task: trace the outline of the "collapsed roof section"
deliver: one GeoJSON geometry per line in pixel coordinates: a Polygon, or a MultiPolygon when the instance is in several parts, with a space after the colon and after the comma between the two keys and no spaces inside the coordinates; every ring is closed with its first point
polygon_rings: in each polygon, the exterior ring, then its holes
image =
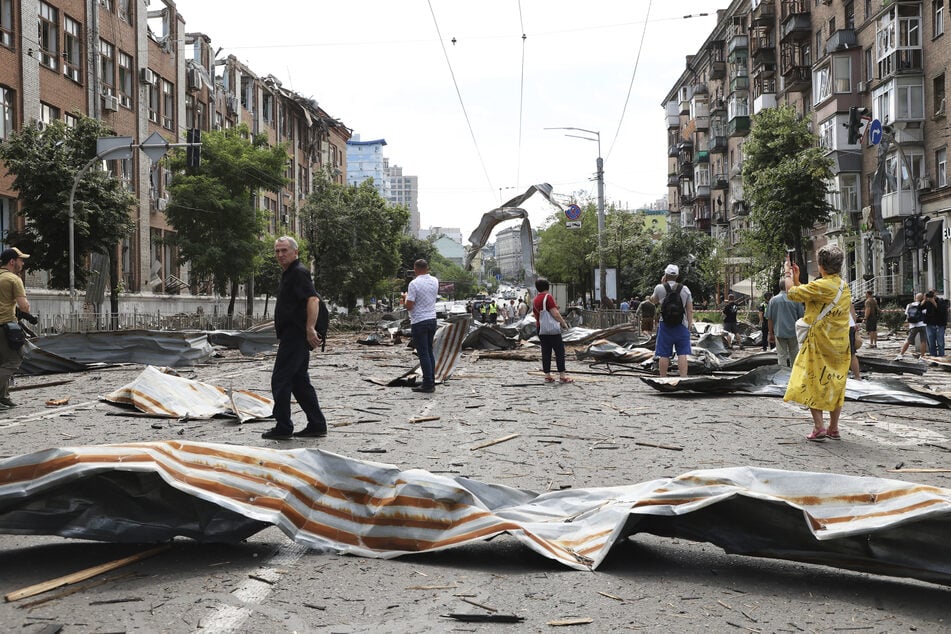
{"type": "Polygon", "coordinates": [[[63,536],[121,542],[165,541],[181,535],[202,541],[236,542],[273,524],[300,545],[368,557],[391,558],[410,553],[438,551],[481,541],[506,533],[537,553],[578,570],[595,570],[617,542],[640,533],[710,542],[730,553],[791,560],[951,584],[951,551],[943,543],[951,524],[951,490],[889,479],[744,467],[692,471],[676,477],[622,486],[555,491],[540,494],[475,480],[357,460],[314,449],[279,450],[228,445],[168,441],[51,449],[0,461],[0,532],[63,536]]]}

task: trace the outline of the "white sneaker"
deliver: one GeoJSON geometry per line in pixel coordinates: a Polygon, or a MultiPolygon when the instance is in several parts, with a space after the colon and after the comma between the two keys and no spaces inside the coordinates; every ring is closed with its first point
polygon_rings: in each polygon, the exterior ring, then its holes
{"type": "Polygon", "coordinates": [[[894,359],[894,361],[902,361],[903,359],[903,355],[899,354],[894,359]]]}

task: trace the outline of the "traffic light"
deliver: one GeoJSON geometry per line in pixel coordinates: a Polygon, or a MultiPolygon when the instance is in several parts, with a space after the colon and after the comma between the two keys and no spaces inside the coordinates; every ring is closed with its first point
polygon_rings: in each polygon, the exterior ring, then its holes
{"type": "Polygon", "coordinates": [[[851,145],[858,143],[861,138],[861,132],[863,125],[862,118],[868,114],[868,110],[863,107],[853,107],[849,108],[849,121],[845,126],[848,130],[848,137],[847,142],[851,145]]]}
{"type": "Polygon", "coordinates": [[[917,216],[908,216],[903,219],[903,239],[905,247],[910,250],[917,248],[917,237],[918,233],[917,228],[917,216]]]}
{"type": "Polygon", "coordinates": [[[918,220],[917,232],[918,248],[924,248],[926,244],[927,225],[930,220],[930,216],[919,216],[917,220],[918,220]]]}
{"type": "Polygon", "coordinates": [[[200,166],[201,146],[201,129],[193,128],[186,131],[186,141],[189,144],[186,149],[186,166],[197,170],[200,166]]]}

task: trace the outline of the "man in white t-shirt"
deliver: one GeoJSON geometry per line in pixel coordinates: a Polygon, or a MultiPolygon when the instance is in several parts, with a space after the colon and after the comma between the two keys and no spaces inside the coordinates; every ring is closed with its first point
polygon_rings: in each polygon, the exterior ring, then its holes
{"type": "Polygon", "coordinates": [[[429,274],[429,266],[427,260],[419,259],[414,262],[415,278],[409,283],[406,297],[405,306],[410,315],[412,339],[419,358],[422,375],[422,384],[411,389],[415,392],[431,393],[435,391],[435,361],[433,349],[433,342],[436,329],[436,315],[435,306],[438,294],[438,279],[429,274]]]}
{"type": "Polygon", "coordinates": [[[906,307],[906,320],[908,323],[908,336],[895,360],[900,362],[903,358],[903,355],[914,342],[916,337],[919,339],[919,348],[922,357],[926,355],[928,351],[926,337],[926,325],[925,321],[927,308],[924,302],[924,293],[917,293],[913,302],[909,303],[906,307]]]}

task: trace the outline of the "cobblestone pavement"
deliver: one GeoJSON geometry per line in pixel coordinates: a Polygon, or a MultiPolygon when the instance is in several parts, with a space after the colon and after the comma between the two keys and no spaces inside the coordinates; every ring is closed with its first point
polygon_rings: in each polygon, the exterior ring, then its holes
{"type": "MultiPolygon", "coordinates": [[[[353,336],[335,335],[325,353],[313,355],[311,374],[332,429],[326,439],[277,443],[259,438],[271,421],[240,424],[224,419],[179,422],[136,417],[97,398],[138,376],[140,365],[77,374],[18,378],[14,409],[0,413],[0,456],[11,456],[48,447],[147,440],[176,439],[286,447],[315,446],[349,456],[467,477],[536,491],[635,483],[706,468],[746,465],[893,478],[950,487],[951,473],[890,473],[892,468],[951,468],[951,415],[947,409],[845,403],[842,442],[809,443],[803,438],[810,428],[808,411],[775,397],[663,395],[630,374],[604,375],[570,359],[574,385],[544,384],[537,361],[485,359],[467,350],[452,380],[430,395],[376,385],[367,378],[393,379],[415,365],[411,351],[401,346],[358,346],[353,336]],[[477,446],[513,433],[513,439],[481,449],[477,446]],[[68,405],[46,407],[46,400],[68,398],[68,405]]],[[[226,545],[177,541],[169,551],[69,588],[75,592],[27,607],[47,595],[0,605],[3,630],[30,633],[61,623],[65,632],[298,632],[549,631],[551,622],[583,621],[588,631],[947,632],[951,607],[947,587],[811,565],[730,555],[708,544],[640,535],[618,546],[595,573],[573,571],[533,554],[506,537],[458,549],[385,561],[305,551],[269,528],[242,544],[226,545]],[[450,613],[519,615],[521,624],[461,623],[445,617],[450,613]]],[[[0,592],[5,593],[148,549],[144,545],[94,543],[55,537],[0,535],[0,592]]],[[[224,386],[269,393],[271,357],[246,358],[227,352],[207,365],[181,371],[184,376],[224,386]]],[[[948,387],[950,374],[933,369],[914,381],[948,387]]],[[[878,350],[862,351],[890,359],[900,341],[884,340],[878,350]]]]}

